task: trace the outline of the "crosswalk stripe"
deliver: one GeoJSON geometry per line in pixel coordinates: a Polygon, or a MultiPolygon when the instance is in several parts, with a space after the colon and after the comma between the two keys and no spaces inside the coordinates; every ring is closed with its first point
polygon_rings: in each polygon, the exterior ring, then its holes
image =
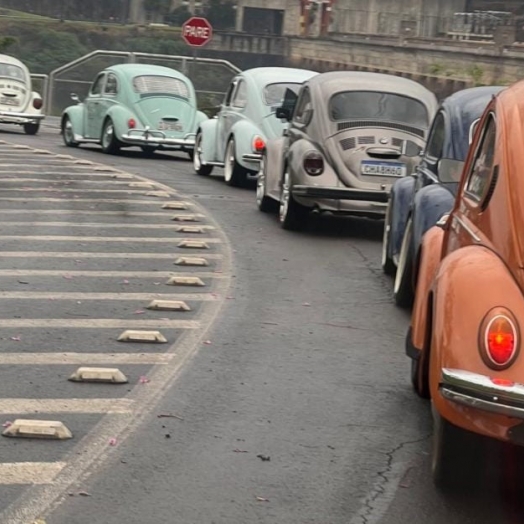
{"type": "Polygon", "coordinates": [[[159,293],[106,293],[84,292],[43,292],[33,291],[21,292],[0,291],[0,299],[39,300],[103,300],[126,301],[149,301],[154,300],[179,301],[213,301],[217,299],[212,294],[196,293],[165,294],[159,293]]]}
{"type": "Polygon", "coordinates": [[[4,177],[0,176],[0,183],[15,183],[19,186],[27,183],[46,184],[49,190],[62,190],[61,184],[67,185],[72,182],[76,184],[106,184],[130,187],[131,180],[120,180],[110,177],[106,174],[97,174],[92,176],[99,178],[105,178],[108,180],[93,180],[85,179],[86,174],[76,175],[72,178],[68,178],[62,177],[58,179],[50,180],[49,177],[35,178],[24,177],[17,173],[16,177],[14,176],[4,177]]]}
{"type": "MultiPolygon", "coordinates": [[[[76,236],[42,235],[32,235],[28,236],[22,235],[0,235],[0,240],[16,240],[22,242],[30,240],[35,241],[75,242],[117,242],[140,243],[180,243],[181,237],[102,237],[76,236]]],[[[221,243],[222,241],[217,238],[198,238],[198,240],[208,243],[221,243]]]]}
{"type": "Polygon", "coordinates": [[[70,271],[56,270],[35,270],[13,269],[0,269],[0,277],[5,276],[30,276],[85,277],[92,277],[101,278],[105,277],[114,278],[156,278],[160,279],[181,276],[179,277],[197,276],[201,278],[223,278],[220,273],[208,272],[190,272],[144,271],[100,271],[74,270],[70,271]]]}
{"type": "MultiPolygon", "coordinates": [[[[181,254],[179,253],[114,253],[92,252],[6,252],[0,251],[0,257],[9,258],[59,258],[90,259],[146,259],[151,260],[155,259],[162,260],[173,260],[181,254]]],[[[210,259],[222,259],[224,255],[218,254],[209,254],[205,253],[205,258],[210,259]]],[[[179,237],[179,242],[183,239],[179,237]]]]}
{"type": "Polygon", "coordinates": [[[180,224],[170,223],[172,224],[149,224],[137,223],[133,224],[119,223],[115,224],[109,223],[86,223],[64,222],[14,222],[2,221],[0,223],[0,227],[42,227],[85,228],[110,229],[158,229],[175,230],[181,227],[180,224]]]}
{"type": "MultiPolygon", "coordinates": [[[[143,205],[152,205],[159,206],[163,201],[162,199],[152,200],[146,200],[138,199],[134,200],[126,199],[117,199],[96,197],[98,198],[88,199],[76,198],[72,201],[76,204],[80,202],[86,203],[109,204],[143,205]]],[[[7,202],[59,202],[63,203],[65,198],[39,197],[0,197],[0,201],[7,202]]]]}
{"type": "Polygon", "coordinates": [[[68,413],[96,414],[94,413],[115,414],[125,414],[131,412],[134,404],[133,400],[124,398],[116,399],[95,398],[75,399],[52,399],[40,398],[36,399],[30,398],[26,399],[22,398],[0,398],[0,414],[30,415],[43,414],[68,413]]]}
{"type": "Polygon", "coordinates": [[[65,318],[63,319],[0,319],[0,328],[68,328],[91,329],[117,328],[126,329],[180,329],[198,329],[200,325],[199,321],[187,320],[149,319],[97,319],[87,318],[83,319],[71,318],[65,318]]]}
{"type": "Polygon", "coordinates": [[[77,353],[73,352],[39,353],[12,353],[0,352],[0,365],[104,365],[156,365],[168,363],[175,357],[175,353],[77,353]]]}
{"type": "Polygon", "coordinates": [[[14,188],[4,187],[0,189],[3,192],[21,192],[25,193],[36,192],[41,192],[52,193],[50,192],[60,193],[118,193],[142,195],[151,190],[155,190],[154,188],[148,189],[131,189],[133,188],[125,189],[94,189],[64,188],[34,188],[30,187],[18,188],[20,187],[14,188]]]}
{"type": "MultiPolygon", "coordinates": [[[[33,214],[41,216],[42,215],[69,215],[73,216],[78,215],[115,216],[124,218],[133,217],[168,217],[175,212],[172,210],[166,210],[159,212],[133,212],[86,210],[67,209],[63,210],[47,209],[43,210],[37,209],[0,209],[0,214],[13,214],[18,215],[33,214]]],[[[207,229],[214,229],[214,226],[200,225],[198,226],[207,229]]]]}
{"type": "Polygon", "coordinates": [[[36,485],[49,484],[53,482],[59,473],[63,470],[67,463],[63,462],[17,462],[13,463],[0,463],[0,485],[36,485]]]}

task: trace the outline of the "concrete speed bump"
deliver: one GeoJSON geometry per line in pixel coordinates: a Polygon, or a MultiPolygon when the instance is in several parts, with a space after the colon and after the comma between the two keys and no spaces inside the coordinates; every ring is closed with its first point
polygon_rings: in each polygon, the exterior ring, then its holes
{"type": "Polygon", "coordinates": [[[38,149],[36,149],[31,152],[34,154],[47,155],[51,155],[52,153],[50,151],[38,149]]]}
{"type": "Polygon", "coordinates": [[[108,172],[112,173],[117,172],[117,170],[110,167],[104,166],[98,166],[94,168],[95,173],[96,172],[108,172]]]}
{"type": "Polygon", "coordinates": [[[163,209],[176,210],[184,210],[188,209],[191,204],[186,202],[180,201],[173,201],[175,202],[171,202],[165,203],[162,207],[163,209]]]}
{"type": "Polygon", "coordinates": [[[145,193],[145,196],[155,197],[162,198],[167,198],[171,196],[167,191],[150,191],[145,193]]]}
{"type": "Polygon", "coordinates": [[[29,146],[21,145],[15,145],[14,144],[13,149],[25,150],[32,149],[29,146]]]}
{"type": "Polygon", "coordinates": [[[185,233],[189,233],[202,234],[205,232],[205,229],[199,226],[191,226],[185,225],[187,226],[181,226],[177,228],[177,232],[185,233]]]}
{"type": "Polygon", "coordinates": [[[156,187],[154,185],[154,184],[146,182],[133,182],[129,184],[130,189],[131,188],[143,188],[147,189],[156,187]]]}
{"type": "Polygon", "coordinates": [[[185,286],[202,287],[206,284],[198,277],[188,277],[176,276],[169,279],[166,284],[174,286],[185,286]]]}
{"type": "Polygon", "coordinates": [[[197,222],[199,221],[199,217],[197,215],[193,214],[177,214],[172,217],[173,222],[174,221],[183,222],[197,222]]]}
{"type": "Polygon", "coordinates": [[[74,382],[108,383],[117,384],[124,384],[128,382],[127,378],[118,368],[104,368],[84,367],[80,367],[70,376],[68,380],[74,382]]]}
{"type": "Polygon", "coordinates": [[[117,174],[112,176],[112,178],[119,179],[133,179],[134,177],[133,175],[124,173],[119,173],[117,174]]]}
{"type": "Polygon", "coordinates": [[[157,300],[153,300],[146,308],[152,310],[177,311],[191,311],[191,308],[183,301],[177,301],[157,300]]]}
{"type": "Polygon", "coordinates": [[[179,257],[175,262],[174,264],[180,266],[201,266],[199,267],[207,266],[209,265],[208,261],[204,258],[196,257],[179,257]]]}
{"type": "Polygon", "coordinates": [[[63,440],[72,438],[73,436],[71,432],[62,422],[58,421],[35,420],[17,419],[8,427],[4,431],[1,435],[8,437],[29,438],[52,439],[63,440]]]}
{"type": "Polygon", "coordinates": [[[126,330],[119,336],[117,340],[123,342],[131,342],[154,343],[167,343],[167,339],[158,331],[146,331],[130,330],[126,330]]]}
{"type": "Polygon", "coordinates": [[[183,240],[177,244],[179,248],[194,249],[209,249],[209,245],[206,242],[197,240],[183,240]]]}
{"type": "Polygon", "coordinates": [[[94,163],[90,161],[86,160],[76,160],[74,163],[74,164],[79,165],[93,165],[94,163]]]}

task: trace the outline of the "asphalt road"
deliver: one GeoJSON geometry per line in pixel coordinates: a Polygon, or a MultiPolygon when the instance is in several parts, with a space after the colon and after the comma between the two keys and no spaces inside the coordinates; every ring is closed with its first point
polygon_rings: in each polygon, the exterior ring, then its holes
{"type": "Polygon", "coordinates": [[[466,492],[440,495],[430,481],[431,419],[429,405],[412,395],[403,343],[409,316],[392,305],[390,280],[380,271],[382,222],[324,217],[312,221],[306,233],[283,232],[274,217],[257,212],[252,191],[231,188],[222,183],[220,169],[209,178],[196,177],[186,156],[158,153],[152,160],[131,149],[116,157],[104,155],[95,147],[66,150],[55,129],[47,127],[35,138],[9,130],[0,133],[0,139],[105,165],[161,184],[179,192],[143,205],[134,201],[152,200],[141,192],[118,196],[128,203],[99,204],[116,179],[105,176],[105,185],[70,182],[75,167],[93,171],[94,167],[67,162],[70,170],[43,165],[50,156],[26,153],[42,161],[29,173],[14,165],[11,174],[22,180],[16,189],[0,165],[0,249],[12,255],[0,257],[0,324],[3,328],[0,358],[0,420],[13,420],[16,402],[31,409],[30,399],[51,399],[55,417],[73,427],[76,438],[66,441],[0,439],[0,523],[30,524],[39,516],[48,524],[246,524],[391,524],[422,521],[426,524],[524,523],[516,506],[522,490],[487,473],[466,492]],[[196,250],[212,267],[181,269],[201,275],[208,287],[172,291],[192,305],[192,312],[137,315],[149,293],[165,293],[164,280],[151,273],[174,271],[169,255],[182,250],[168,240],[181,236],[160,213],[164,200],[192,202],[203,224],[214,228],[194,237],[208,238],[210,250],[196,250]],[[84,351],[96,363],[116,364],[131,377],[128,386],[73,384],[64,380],[84,351]],[[162,324],[171,344],[143,347],[114,343],[114,338],[129,321],[131,329],[138,318],[162,324]],[[73,198],[42,202],[38,177],[61,196],[71,187],[73,198]],[[33,470],[1,475],[6,463],[32,463],[33,470]],[[152,216],[92,215],[97,210],[114,211],[153,212],[152,216]],[[75,252],[67,258],[35,255],[39,252],[75,252]],[[143,253],[142,258],[108,257],[107,253],[143,253]],[[132,295],[116,300],[115,293],[140,293],[135,303],[132,295]],[[81,319],[96,319],[89,329],[81,319]],[[59,400],[79,399],[63,407],[59,400]],[[179,293],[197,293],[195,300],[179,293]],[[129,239],[112,242],[111,235],[129,239]],[[146,364],[134,363],[143,354],[146,364]],[[59,362],[64,351],[69,361],[59,362]],[[151,381],[140,384],[140,375],[151,381]],[[88,193],[98,186],[101,193],[88,193]]]}

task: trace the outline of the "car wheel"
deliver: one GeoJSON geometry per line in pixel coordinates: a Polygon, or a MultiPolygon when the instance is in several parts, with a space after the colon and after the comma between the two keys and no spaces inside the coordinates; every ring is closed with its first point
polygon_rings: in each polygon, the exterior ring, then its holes
{"type": "Polygon", "coordinates": [[[62,134],[64,142],[67,147],[78,147],[79,143],[75,141],[73,127],[71,122],[69,118],[65,117],[62,127],[62,134]]]}
{"type": "Polygon", "coordinates": [[[37,122],[35,123],[27,123],[23,125],[24,131],[27,135],[35,135],[39,132],[40,124],[41,123],[37,122]]]}
{"type": "Polygon", "coordinates": [[[149,157],[154,155],[155,151],[156,153],[157,148],[153,146],[141,146],[141,148],[144,154],[149,157]]]}
{"type": "Polygon", "coordinates": [[[224,166],[224,178],[226,183],[231,186],[237,187],[241,187],[245,185],[247,181],[246,170],[236,161],[235,144],[234,138],[231,137],[227,145],[224,166]]]}
{"type": "Polygon", "coordinates": [[[103,152],[109,154],[117,154],[120,150],[121,145],[116,135],[114,125],[111,119],[108,118],[104,124],[101,140],[101,144],[103,152]]]}
{"type": "Polygon", "coordinates": [[[195,143],[195,147],[192,160],[194,168],[196,174],[202,176],[206,176],[210,175],[213,170],[213,166],[205,165],[202,162],[202,134],[198,133],[196,137],[195,143]]]}
{"type": "Polygon", "coordinates": [[[412,306],[414,300],[413,271],[413,267],[414,259],[412,241],[412,221],[410,217],[406,226],[399,257],[399,263],[396,274],[394,286],[394,299],[397,306],[404,308],[408,308],[412,306]]]}
{"type": "Polygon", "coordinates": [[[384,273],[389,276],[394,276],[397,269],[395,264],[389,253],[390,253],[391,225],[393,210],[393,200],[390,200],[386,213],[384,224],[384,228],[382,248],[382,268],[384,273]]]}
{"type": "Polygon", "coordinates": [[[266,195],[266,175],[267,159],[265,154],[263,154],[260,164],[260,168],[257,180],[256,195],[256,200],[258,208],[261,212],[267,213],[272,211],[276,211],[277,207],[277,202],[271,198],[266,195]]]}
{"type": "Polygon", "coordinates": [[[291,230],[302,230],[306,225],[309,212],[309,209],[303,206],[294,200],[292,193],[291,177],[287,168],[286,169],[282,185],[280,202],[279,217],[280,224],[284,229],[291,230]]]}

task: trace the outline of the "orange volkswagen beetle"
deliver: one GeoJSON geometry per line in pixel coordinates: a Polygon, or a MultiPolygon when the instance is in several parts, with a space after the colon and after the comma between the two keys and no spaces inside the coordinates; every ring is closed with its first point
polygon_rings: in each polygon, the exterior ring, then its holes
{"type": "Polygon", "coordinates": [[[442,487],[451,486],[464,471],[462,460],[475,445],[471,441],[475,433],[511,444],[524,445],[524,348],[521,338],[524,326],[524,82],[520,82],[493,97],[478,126],[463,170],[458,172],[458,191],[453,210],[424,235],[411,325],[406,338],[406,352],[412,360],[412,381],[414,389],[420,396],[431,398],[434,418],[434,435],[432,469],[435,483],[442,487]]]}

